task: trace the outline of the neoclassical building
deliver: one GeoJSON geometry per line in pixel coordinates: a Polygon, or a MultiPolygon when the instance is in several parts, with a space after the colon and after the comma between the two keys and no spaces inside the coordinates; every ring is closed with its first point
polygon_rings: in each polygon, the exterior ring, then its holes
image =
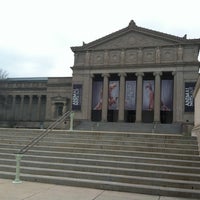
{"type": "Polygon", "coordinates": [[[73,110],[75,113],[75,120],[79,121],[83,120],[99,122],[158,123],[175,123],[194,124],[194,107],[193,92],[198,77],[199,65],[198,57],[200,44],[200,39],[187,39],[186,35],[182,37],[180,37],[140,27],[132,20],[127,27],[110,34],[87,44],[83,43],[83,46],[70,47],[74,53],[74,64],[71,68],[73,72],[73,76],[60,78],[18,79],[10,79],[2,81],[0,99],[0,120],[3,122],[12,122],[21,126],[38,126],[50,122],[67,110],[73,110]]]}
{"type": "Polygon", "coordinates": [[[148,29],[137,26],[135,22],[131,21],[127,27],[89,43],[76,47],[72,47],[75,57],[74,66],[72,67],[73,73],[72,81],[73,85],[72,103],[72,107],[76,112],[76,117],[80,119],[96,121],[102,121],[115,122],[120,121],[136,123],[193,123],[194,119],[194,103],[192,95],[198,75],[199,65],[198,58],[200,39],[187,39],[186,36],[179,37],[148,29]]]}

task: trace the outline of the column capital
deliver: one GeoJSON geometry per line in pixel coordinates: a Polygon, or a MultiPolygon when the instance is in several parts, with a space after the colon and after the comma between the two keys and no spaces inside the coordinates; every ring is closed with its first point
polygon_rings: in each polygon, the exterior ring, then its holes
{"type": "Polygon", "coordinates": [[[144,76],[144,73],[142,72],[136,72],[135,75],[138,76],[144,76]]]}
{"type": "Polygon", "coordinates": [[[117,74],[119,75],[118,76],[122,77],[126,77],[128,75],[126,73],[122,72],[117,74]]]}
{"type": "Polygon", "coordinates": [[[174,76],[178,73],[175,71],[173,71],[172,74],[174,76]]]}
{"type": "Polygon", "coordinates": [[[162,72],[160,71],[156,71],[158,72],[154,72],[153,75],[156,76],[161,76],[162,74],[162,72]]]}
{"type": "Polygon", "coordinates": [[[90,74],[90,78],[94,78],[94,74],[90,74]]]}
{"type": "Polygon", "coordinates": [[[111,75],[108,73],[104,73],[100,76],[105,77],[109,77],[111,75]]]}

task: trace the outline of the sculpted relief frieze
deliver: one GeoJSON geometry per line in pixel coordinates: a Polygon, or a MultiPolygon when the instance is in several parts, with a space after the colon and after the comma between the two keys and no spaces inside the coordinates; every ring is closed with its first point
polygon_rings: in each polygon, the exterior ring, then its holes
{"type": "Polygon", "coordinates": [[[78,65],[83,65],[85,61],[85,53],[78,53],[80,54],[76,54],[75,57],[75,64],[78,65]]]}
{"type": "Polygon", "coordinates": [[[119,64],[120,62],[120,55],[121,51],[111,51],[110,54],[109,59],[109,63],[112,64],[119,64]]]}
{"type": "Polygon", "coordinates": [[[104,62],[104,52],[102,51],[98,52],[93,52],[91,56],[91,63],[99,65],[97,64],[103,64],[104,62]]]}
{"type": "Polygon", "coordinates": [[[155,50],[153,49],[146,49],[148,50],[144,50],[143,55],[143,62],[146,63],[154,63],[155,61],[155,50]]]}
{"type": "Polygon", "coordinates": [[[155,47],[137,48],[133,48],[114,50],[102,50],[86,52],[85,54],[81,53],[81,54],[76,56],[76,65],[79,66],[83,65],[86,66],[91,65],[89,66],[102,65],[106,66],[110,65],[143,64],[153,63],[160,64],[158,63],[177,62],[181,62],[186,60],[189,61],[193,61],[197,59],[196,50],[192,48],[183,48],[179,46],[155,47]],[[191,55],[189,56],[186,55],[191,55]]]}
{"type": "Polygon", "coordinates": [[[125,56],[125,63],[129,64],[134,63],[136,64],[137,62],[137,50],[133,49],[135,50],[127,50],[125,56]]]}
{"type": "Polygon", "coordinates": [[[163,48],[161,52],[161,61],[166,62],[172,62],[176,61],[176,49],[174,48],[163,48]]]}

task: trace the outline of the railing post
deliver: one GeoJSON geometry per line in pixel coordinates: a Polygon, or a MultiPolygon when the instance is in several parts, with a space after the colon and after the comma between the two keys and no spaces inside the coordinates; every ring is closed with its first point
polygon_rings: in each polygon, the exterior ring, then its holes
{"type": "Polygon", "coordinates": [[[16,154],[16,172],[15,181],[14,179],[13,183],[22,183],[22,181],[20,179],[20,162],[23,155],[21,154],[16,154]]]}
{"type": "Polygon", "coordinates": [[[70,115],[70,129],[72,132],[73,128],[73,124],[74,116],[74,112],[71,112],[70,115]]]}

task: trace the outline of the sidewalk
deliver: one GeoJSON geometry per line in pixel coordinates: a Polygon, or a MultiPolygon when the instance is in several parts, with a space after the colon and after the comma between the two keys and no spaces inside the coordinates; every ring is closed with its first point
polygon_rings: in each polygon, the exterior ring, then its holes
{"type": "Polygon", "coordinates": [[[47,184],[32,182],[25,182],[25,181],[20,184],[13,184],[11,180],[4,179],[0,179],[0,199],[3,200],[187,200],[186,198],[164,197],[161,196],[147,195],[132,193],[128,193],[112,191],[107,191],[87,188],[73,187],[63,186],[57,185],[47,184]]]}

